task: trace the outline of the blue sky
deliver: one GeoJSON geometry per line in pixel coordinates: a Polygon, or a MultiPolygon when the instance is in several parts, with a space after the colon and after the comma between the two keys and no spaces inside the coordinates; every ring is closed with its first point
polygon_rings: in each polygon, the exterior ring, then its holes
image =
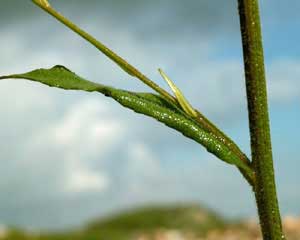
{"type": "MultiPolygon", "coordinates": [[[[184,202],[195,202],[208,206],[229,217],[256,217],[256,209],[251,191],[236,169],[220,161],[205,151],[203,147],[155,121],[122,108],[114,102],[97,94],[59,90],[24,81],[1,81],[0,86],[0,104],[1,120],[0,157],[2,164],[0,171],[0,224],[34,228],[61,228],[79,225],[89,220],[124,208],[157,203],[184,202]]],[[[236,1],[189,1],[183,4],[180,0],[144,1],[129,0],[123,1],[52,1],[52,5],[128,60],[161,86],[168,88],[156,71],[160,66],[183,91],[193,104],[234,139],[245,152],[250,156],[248,126],[242,57],[236,1]]],[[[300,2],[292,0],[287,4],[278,0],[261,3],[273,146],[279,198],[283,215],[300,215],[298,184],[300,180],[298,172],[300,165],[298,156],[300,77],[299,16],[300,2]]],[[[11,0],[4,3],[0,10],[0,75],[29,71],[33,69],[61,64],[90,80],[131,90],[150,91],[147,87],[124,73],[115,65],[82,40],[28,1],[11,0]]]]}

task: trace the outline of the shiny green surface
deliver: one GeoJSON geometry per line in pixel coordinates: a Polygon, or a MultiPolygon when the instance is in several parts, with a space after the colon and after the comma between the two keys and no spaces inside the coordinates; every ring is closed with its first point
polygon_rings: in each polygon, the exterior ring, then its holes
{"type": "Polygon", "coordinates": [[[25,79],[42,83],[52,87],[55,87],[68,90],[81,90],[91,92],[96,91],[114,99],[122,105],[134,111],[154,118],[168,126],[180,132],[185,136],[201,144],[210,152],[222,160],[243,169],[251,175],[252,171],[248,165],[246,164],[217,137],[214,134],[203,129],[199,123],[181,110],[178,106],[158,95],[147,93],[137,93],[121,90],[106,86],[86,80],[80,77],[66,68],[58,65],[50,69],[40,69],[22,74],[17,74],[0,77],[0,79],[25,79]]]}

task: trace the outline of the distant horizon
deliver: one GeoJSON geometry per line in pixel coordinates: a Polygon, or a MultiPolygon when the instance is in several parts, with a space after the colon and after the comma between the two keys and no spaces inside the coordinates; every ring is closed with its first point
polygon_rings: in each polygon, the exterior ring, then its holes
{"type": "MultiPolygon", "coordinates": [[[[220,161],[210,154],[201,146],[154,120],[122,108],[111,100],[95,93],[66,91],[45,87],[38,83],[19,81],[0,81],[0,132],[0,166],[0,224],[32,229],[66,228],[81,225],[89,219],[128,207],[134,207],[151,202],[199,202],[229,218],[256,218],[255,201],[250,188],[235,168],[220,161]]],[[[236,0],[223,3],[207,0],[183,2],[178,0],[151,1],[121,0],[113,1],[105,0],[84,2],[75,0],[70,4],[65,1],[51,0],[54,7],[137,67],[150,78],[165,89],[169,89],[156,70],[161,67],[183,91],[192,104],[227,133],[249,157],[250,155],[248,120],[240,34],[236,0]]],[[[283,216],[300,215],[299,169],[298,152],[300,130],[299,126],[300,74],[300,33],[295,30],[300,26],[300,18],[297,11],[300,7],[300,1],[292,0],[287,4],[278,0],[261,2],[262,24],[265,51],[274,162],[279,201],[283,216]]],[[[28,1],[11,0],[3,2],[0,12],[0,75],[25,72],[38,68],[48,68],[58,64],[63,65],[89,80],[120,88],[136,91],[151,92],[151,90],[124,72],[94,48],[28,1]]]]}

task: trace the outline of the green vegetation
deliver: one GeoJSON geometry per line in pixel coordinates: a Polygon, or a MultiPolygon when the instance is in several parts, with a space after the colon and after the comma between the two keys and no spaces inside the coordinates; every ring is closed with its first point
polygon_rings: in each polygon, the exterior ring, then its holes
{"type": "Polygon", "coordinates": [[[89,226],[89,229],[94,229],[96,232],[99,228],[105,229],[126,230],[148,232],[159,229],[159,228],[166,229],[179,229],[185,231],[190,231],[198,233],[200,235],[202,235],[213,228],[219,228],[225,225],[219,216],[209,211],[196,206],[177,206],[173,207],[169,206],[167,207],[156,207],[141,209],[137,211],[125,213],[106,220],[99,223],[94,223],[89,226]]]}
{"type": "Polygon", "coordinates": [[[187,206],[161,206],[142,208],[137,210],[125,212],[102,220],[94,221],[86,227],[79,231],[69,232],[57,234],[43,234],[39,235],[35,234],[25,234],[19,231],[12,231],[5,240],[32,240],[36,239],[41,240],[65,240],[69,239],[80,240],[94,240],[98,239],[121,240],[128,240],[133,239],[142,234],[150,236],[157,230],[177,230],[186,233],[193,233],[194,236],[205,236],[210,231],[214,229],[221,229],[225,227],[225,223],[223,219],[214,213],[210,211],[195,205],[191,205],[187,206]]]}
{"type": "Polygon", "coordinates": [[[52,87],[62,88],[68,90],[81,90],[91,92],[96,91],[105,95],[111,97],[125,107],[154,118],[170,127],[175,129],[188,137],[203,145],[207,150],[215,155],[220,159],[230,164],[236,165],[246,173],[248,178],[253,182],[253,175],[250,166],[244,162],[225,144],[216,136],[212,133],[206,131],[203,125],[195,120],[181,109],[180,106],[168,101],[159,95],[148,93],[138,93],[121,90],[88,81],[80,77],[63,66],[56,66],[50,69],[41,69],[26,73],[0,77],[0,79],[25,79],[42,83],[52,87]]]}
{"type": "MultiPolygon", "coordinates": [[[[194,140],[202,145],[221,160],[235,166],[247,181],[255,194],[262,233],[265,240],[281,240],[285,238],[282,231],[281,220],[277,198],[273,165],[269,123],[263,50],[260,23],[258,0],[238,0],[244,58],[251,142],[252,156],[251,160],[245,155],[233,141],[201,113],[188,103],[181,92],[160,69],[162,75],[170,85],[175,95],[174,97],[156,84],[134,67],[103,44],[71,22],[58,12],[45,0],[33,0],[33,2],[62,23],[85,39],[118,65],[130,76],[135,77],[154,90],[158,94],[146,93],[135,93],[117,89],[88,81],[84,79],[62,66],[57,66],[51,69],[41,69],[26,73],[0,77],[0,79],[20,78],[39,82],[54,87],[70,90],[97,91],[114,99],[122,105],[137,112],[151,117],[180,132],[187,137],[194,140]]],[[[154,222],[162,227],[171,224],[194,228],[196,225],[186,220],[185,215],[181,215],[175,218],[170,212],[157,213],[154,210],[134,215],[123,216],[116,221],[106,220],[104,229],[99,224],[85,239],[98,239],[102,233],[108,239],[124,239],[124,229],[152,229],[154,222]],[[151,216],[143,218],[146,213],[151,216]],[[134,219],[140,219],[136,223],[134,219]]],[[[71,239],[80,239],[80,235],[85,233],[79,233],[71,239]]],[[[206,229],[197,224],[199,231],[206,229]]],[[[55,239],[63,239],[62,235],[55,239]]]]}

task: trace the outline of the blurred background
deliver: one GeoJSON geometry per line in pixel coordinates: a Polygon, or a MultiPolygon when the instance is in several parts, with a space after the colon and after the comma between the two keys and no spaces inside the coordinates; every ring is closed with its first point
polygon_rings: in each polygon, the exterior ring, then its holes
{"type": "MultiPolygon", "coordinates": [[[[151,205],[166,205],[191,203],[205,206],[231,219],[256,217],[255,202],[250,188],[235,168],[225,164],[206,152],[204,148],[154,120],[120,107],[117,103],[96,93],[65,91],[46,87],[40,84],[22,81],[0,81],[1,136],[0,141],[0,225],[35,230],[62,230],[80,226],[93,219],[113,214],[125,209],[151,205]]],[[[135,0],[61,1],[51,0],[51,4],[62,13],[123,57],[164,88],[169,89],[156,70],[161,67],[183,91],[192,104],[234,139],[250,157],[247,111],[237,4],[235,0],[223,1],[195,0],[186,1],[172,0],[139,1],[135,0]]],[[[300,212],[299,170],[300,166],[298,149],[299,145],[300,51],[299,15],[300,1],[292,0],[287,3],[279,0],[261,1],[261,8],[272,135],[277,186],[282,214],[298,216],[300,212]]],[[[86,42],[45,13],[29,1],[11,0],[1,2],[0,15],[0,75],[24,72],[38,68],[48,68],[58,64],[63,65],[89,80],[121,88],[139,91],[152,91],[147,87],[128,75],[86,42]]]]}

